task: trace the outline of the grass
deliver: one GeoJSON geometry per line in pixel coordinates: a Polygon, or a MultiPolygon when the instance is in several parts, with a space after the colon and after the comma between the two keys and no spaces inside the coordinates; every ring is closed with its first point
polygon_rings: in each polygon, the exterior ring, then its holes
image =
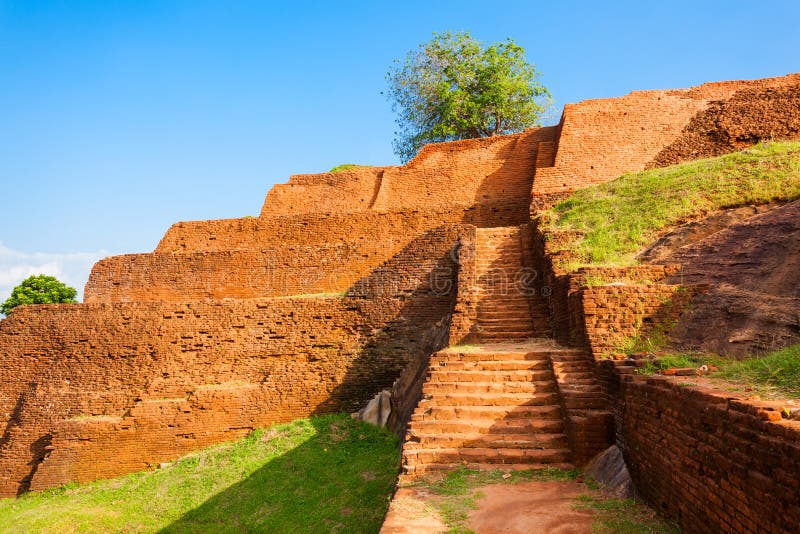
{"type": "Polygon", "coordinates": [[[304,532],[378,533],[392,493],[399,464],[396,438],[384,430],[355,421],[345,414],[310,418],[257,431],[242,440],[204,450],[186,457],[165,468],[82,485],[70,485],[49,491],[27,494],[17,499],[0,499],[0,522],[3,531],[18,532],[304,532]]]}
{"type": "Polygon", "coordinates": [[[580,495],[575,508],[588,508],[595,512],[595,520],[592,527],[592,532],[614,534],[665,534],[680,533],[679,529],[660,520],[652,509],[634,500],[626,499],[610,499],[587,495],[580,495]]]}
{"type": "Polygon", "coordinates": [[[575,233],[562,248],[572,253],[571,258],[563,261],[560,267],[570,270],[589,265],[626,266],[636,264],[636,253],[655,240],[662,231],[685,221],[719,209],[800,198],[800,142],[776,142],[760,144],[741,152],[623,176],[610,182],[580,190],[541,215],[544,232],[571,231],[575,233]]]}
{"type": "Polygon", "coordinates": [[[327,172],[331,173],[335,173],[355,168],[366,167],[365,165],[354,164],[350,163],[342,164],[336,166],[332,168],[327,172]]]}
{"type": "Polygon", "coordinates": [[[675,368],[698,367],[704,364],[718,368],[707,376],[728,381],[771,397],[800,398],[800,345],[795,345],[762,355],[753,356],[740,360],[735,360],[715,355],[697,354],[672,354],[661,356],[655,360],[649,360],[636,371],[642,374],[654,374],[664,369],[675,368]]]}

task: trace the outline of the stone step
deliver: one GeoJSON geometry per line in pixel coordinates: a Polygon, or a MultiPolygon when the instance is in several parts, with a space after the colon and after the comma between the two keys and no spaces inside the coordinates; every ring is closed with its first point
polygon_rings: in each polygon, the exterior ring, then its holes
{"type": "Polygon", "coordinates": [[[500,465],[468,462],[466,463],[433,463],[417,465],[403,465],[403,473],[409,476],[413,477],[429,473],[434,473],[453,470],[454,469],[463,467],[472,470],[500,470],[505,472],[534,470],[541,469],[561,469],[566,471],[574,469],[574,465],[570,463],[559,463],[537,464],[533,463],[523,464],[511,464],[507,463],[500,465]]]}
{"type": "Polygon", "coordinates": [[[563,449],[568,447],[567,435],[559,433],[519,434],[469,433],[457,433],[453,432],[445,434],[434,433],[430,434],[412,433],[409,441],[404,444],[404,451],[418,450],[422,449],[475,448],[537,449],[563,449]]]}
{"type": "Polygon", "coordinates": [[[558,394],[553,392],[545,392],[532,394],[528,393],[517,394],[513,393],[483,393],[451,392],[449,393],[440,393],[423,401],[429,406],[532,406],[557,405],[559,401],[558,394]]]}
{"type": "Polygon", "coordinates": [[[516,393],[520,394],[552,392],[557,390],[557,384],[552,380],[542,380],[534,382],[520,381],[496,382],[463,382],[427,381],[423,386],[423,394],[439,395],[449,393],[516,393]]]}
{"type": "Polygon", "coordinates": [[[553,373],[549,369],[539,370],[517,370],[497,371],[475,370],[453,370],[446,366],[431,367],[429,372],[428,381],[432,383],[437,382],[514,382],[521,381],[526,382],[553,381],[554,377],[553,373]]]}
{"type": "Polygon", "coordinates": [[[570,449],[529,449],[507,448],[443,448],[441,449],[420,449],[403,451],[404,464],[425,463],[423,464],[464,462],[471,463],[502,464],[535,464],[566,463],[570,461],[570,449]]]}
{"type": "Polygon", "coordinates": [[[548,425],[554,422],[562,423],[562,413],[559,405],[547,405],[543,406],[433,406],[416,410],[411,417],[411,421],[453,421],[457,423],[479,427],[497,424],[504,427],[533,425],[535,426],[540,424],[544,427],[553,428],[548,425]]]}

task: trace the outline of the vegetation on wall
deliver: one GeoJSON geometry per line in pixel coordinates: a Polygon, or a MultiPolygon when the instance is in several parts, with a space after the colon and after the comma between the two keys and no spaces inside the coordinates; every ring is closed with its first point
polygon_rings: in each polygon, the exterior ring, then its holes
{"type": "Polygon", "coordinates": [[[61,282],[55,277],[41,274],[30,276],[13,289],[11,295],[0,307],[0,312],[7,315],[16,307],[21,305],[40,304],[74,303],[77,291],[61,282]]]}
{"type": "Polygon", "coordinates": [[[433,39],[410,52],[403,61],[396,61],[386,76],[389,87],[387,96],[398,116],[394,144],[395,153],[405,162],[411,159],[423,145],[434,142],[493,136],[521,131],[526,128],[539,125],[540,118],[550,103],[550,93],[539,81],[539,74],[533,65],[527,63],[524,49],[511,39],[485,46],[465,32],[434,34],[433,39]]]}
{"type": "Polygon", "coordinates": [[[800,142],[777,142],[760,144],[740,152],[622,176],[616,180],[578,191],[539,216],[545,233],[569,231],[569,236],[560,248],[571,252],[570,257],[559,266],[571,270],[588,265],[629,266],[636,263],[636,253],[656,239],[659,233],[670,227],[719,209],[800,199],[800,142]]]}

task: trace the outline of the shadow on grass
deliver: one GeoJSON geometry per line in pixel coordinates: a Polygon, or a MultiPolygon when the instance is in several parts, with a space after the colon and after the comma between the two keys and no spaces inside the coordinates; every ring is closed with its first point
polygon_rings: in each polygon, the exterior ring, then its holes
{"type": "MultiPolygon", "coordinates": [[[[396,437],[383,430],[350,420],[339,415],[310,418],[314,431],[308,439],[260,468],[245,479],[226,488],[160,531],[164,533],[195,532],[249,532],[312,533],[327,532],[374,533],[379,532],[394,486],[399,464],[396,437]]],[[[256,434],[259,439],[272,439],[275,429],[256,434]]]]}

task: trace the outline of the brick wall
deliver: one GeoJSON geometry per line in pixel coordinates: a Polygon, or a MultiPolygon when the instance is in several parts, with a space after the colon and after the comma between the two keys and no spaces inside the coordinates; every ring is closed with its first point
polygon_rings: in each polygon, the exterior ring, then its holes
{"type": "Polygon", "coordinates": [[[365,211],[372,207],[381,182],[385,167],[358,167],[338,172],[309,175],[293,175],[288,183],[275,185],[269,192],[264,204],[262,215],[283,215],[317,213],[339,213],[365,211]]]}
{"type": "Polygon", "coordinates": [[[800,421],[782,419],[777,404],[740,399],[735,395],[685,385],[686,381],[657,377],[645,378],[619,374],[611,362],[601,362],[601,373],[606,375],[608,392],[615,408],[617,443],[621,449],[640,495],[655,508],[677,521],[686,532],[715,534],[721,532],[754,533],[795,533],[800,522],[800,421]]]}
{"type": "MultiPolygon", "coordinates": [[[[667,164],[682,158],[687,146],[681,139],[692,136],[684,131],[695,117],[706,117],[702,114],[713,101],[733,99],[737,92],[756,92],[793,86],[789,98],[783,97],[781,107],[770,107],[777,112],[767,114],[756,111],[758,101],[764,103],[770,99],[747,96],[739,98],[754,116],[741,120],[741,105],[726,114],[724,118],[735,116],[731,130],[742,131],[742,123],[747,123],[746,131],[753,124],[753,132],[785,131],[786,114],[779,112],[785,108],[785,103],[796,99],[800,74],[781,77],[747,81],[715,82],[684,90],[635,91],[623,97],[583,101],[565,106],[560,125],[560,132],[553,166],[536,169],[532,192],[532,214],[563,198],[566,192],[611,180],[625,173],[641,171],[654,165],[667,164]],[[669,155],[661,153],[667,146],[674,146],[669,155]]],[[[759,139],[754,138],[742,141],[751,144],[759,139]]],[[[696,153],[695,158],[713,153],[696,153]]]]}
{"type": "Polygon", "coordinates": [[[290,214],[325,213],[353,213],[367,210],[380,211],[415,210],[446,210],[455,207],[483,206],[484,218],[496,208],[515,206],[520,225],[527,217],[530,190],[537,158],[537,149],[540,142],[554,143],[555,127],[546,127],[526,131],[518,134],[426,145],[416,157],[404,166],[356,169],[339,173],[293,176],[287,184],[275,186],[268,194],[262,210],[262,217],[290,214]]]}
{"type": "Polygon", "coordinates": [[[12,495],[23,489],[41,489],[71,481],[85,481],[143,469],[207,445],[239,437],[253,428],[322,412],[354,410],[383,388],[391,387],[408,363],[418,362],[442,345],[454,301],[456,269],[450,254],[461,227],[455,225],[432,231],[414,241],[384,265],[353,285],[353,298],[297,298],[230,300],[175,303],[151,302],[22,307],[0,323],[0,346],[4,356],[0,365],[0,426],[6,428],[0,440],[0,495],[12,495]]]}
{"type": "Polygon", "coordinates": [[[468,226],[462,234],[457,252],[458,271],[457,276],[457,294],[452,318],[448,345],[452,346],[472,343],[478,339],[476,330],[477,320],[478,291],[476,261],[476,250],[477,228],[468,226]]]}
{"type": "Polygon", "coordinates": [[[594,355],[598,356],[613,351],[628,338],[646,334],[659,324],[675,323],[684,312],[695,293],[701,289],[696,287],[658,284],[649,284],[635,286],[613,285],[586,287],[570,294],[569,303],[572,314],[571,319],[572,337],[578,341],[582,339],[594,355]]]}
{"type": "Polygon", "coordinates": [[[344,292],[357,280],[377,268],[427,232],[450,221],[457,221],[478,215],[473,211],[452,210],[437,213],[399,212],[388,214],[369,214],[353,217],[284,217],[266,220],[246,219],[200,223],[181,223],[170,229],[155,253],[123,255],[104,259],[95,264],[85,290],[85,302],[175,301],[228,298],[246,298],[344,292]]]}

